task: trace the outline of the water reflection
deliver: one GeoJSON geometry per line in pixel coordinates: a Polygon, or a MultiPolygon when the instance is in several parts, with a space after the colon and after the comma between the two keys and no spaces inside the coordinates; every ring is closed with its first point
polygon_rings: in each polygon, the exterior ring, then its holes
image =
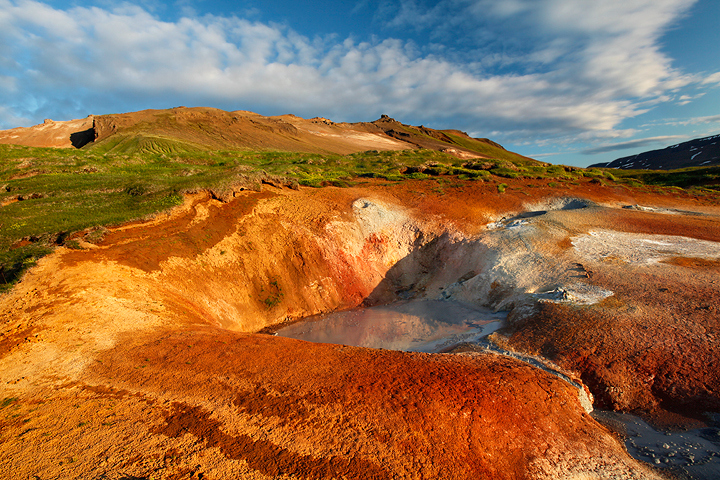
{"type": "Polygon", "coordinates": [[[331,343],[394,350],[426,352],[440,352],[462,342],[474,342],[498,329],[506,316],[506,312],[496,313],[489,310],[471,308],[455,302],[441,301],[415,300],[396,304],[333,313],[312,317],[278,330],[276,334],[280,336],[322,343],[331,343]]]}

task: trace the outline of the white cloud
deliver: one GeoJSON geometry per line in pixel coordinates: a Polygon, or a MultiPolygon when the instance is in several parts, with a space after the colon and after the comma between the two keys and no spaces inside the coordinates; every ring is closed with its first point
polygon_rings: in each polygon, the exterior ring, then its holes
{"type": "Polygon", "coordinates": [[[666,143],[671,143],[677,140],[687,139],[687,136],[675,135],[670,136],[658,136],[632,140],[624,142],[604,145],[579,152],[585,155],[592,155],[634,148],[644,147],[645,146],[666,143]]]}
{"type": "Polygon", "coordinates": [[[561,155],[564,155],[576,153],[578,152],[569,151],[565,151],[563,152],[539,153],[532,153],[528,155],[531,158],[537,159],[561,155]]]}
{"type": "Polygon", "coordinates": [[[710,116],[694,117],[685,121],[677,122],[681,125],[694,125],[708,123],[716,123],[720,122],[720,115],[713,115],[715,116],[710,116]]]}
{"type": "Polygon", "coordinates": [[[695,95],[682,95],[678,98],[677,105],[683,106],[692,103],[692,101],[702,97],[707,93],[703,92],[702,92],[695,95]]]}
{"type": "Polygon", "coordinates": [[[711,116],[702,116],[683,119],[674,118],[672,119],[665,119],[662,121],[658,121],[643,125],[641,127],[672,126],[682,126],[697,125],[711,123],[720,123],[720,115],[715,115],[711,116]]]}
{"type": "MultiPolygon", "coordinates": [[[[526,0],[531,13],[538,16],[543,24],[554,30],[558,29],[577,32],[586,35],[598,34],[602,36],[629,35],[640,40],[657,35],[659,27],[664,27],[676,19],[678,14],[688,9],[697,0],[608,0],[601,2],[581,2],[570,0],[526,0]]],[[[628,45],[629,50],[634,46],[628,45]]]]}
{"type": "MultiPolygon", "coordinates": [[[[0,84],[18,81],[25,95],[0,94],[0,101],[25,117],[56,102],[102,96],[113,96],[147,102],[159,98],[177,99],[176,104],[208,104],[260,108],[345,120],[357,120],[384,113],[431,122],[447,121],[471,131],[503,130],[528,138],[571,135],[580,138],[616,138],[627,133],[618,129],[623,120],[638,115],[657,102],[670,101],[667,93],[695,80],[672,69],[671,62],[658,48],[658,37],[694,0],[607,0],[603,2],[578,2],[574,0],[443,0],[431,10],[423,10],[414,2],[402,1],[391,23],[398,26],[411,24],[423,29],[439,29],[445,19],[456,27],[478,23],[479,38],[493,41],[520,30],[539,46],[513,52],[498,60],[489,59],[473,67],[450,58],[420,53],[411,43],[393,39],[369,43],[305,37],[285,27],[242,19],[209,16],[164,22],[141,7],[125,4],[114,9],[76,7],[62,11],[34,1],[0,0],[0,53],[13,61],[1,63],[8,75],[0,76],[0,84]],[[493,24],[508,21],[528,28],[512,31],[490,31],[493,24]],[[493,65],[517,65],[513,73],[492,71],[493,65]]],[[[85,115],[89,106],[78,106],[85,115]]]]}
{"type": "Polygon", "coordinates": [[[702,82],[704,84],[716,84],[720,85],[720,72],[716,72],[706,77],[702,82]]]}
{"type": "MultiPolygon", "coordinates": [[[[564,96],[581,107],[574,110],[580,123],[585,123],[583,113],[604,102],[614,104],[599,119],[595,129],[614,128],[622,119],[639,114],[646,106],[669,101],[668,92],[696,83],[701,79],[674,70],[671,60],[660,50],[660,36],[682,16],[696,0],[607,0],[600,2],[582,2],[575,0],[443,0],[425,13],[413,0],[401,0],[398,15],[391,20],[392,25],[412,22],[416,25],[426,25],[429,30],[445,32],[450,24],[457,31],[479,31],[484,33],[475,40],[480,44],[488,38],[505,45],[504,38],[519,39],[525,49],[515,53],[513,61],[522,77],[523,61],[526,75],[534,75],[536,70],[546,72],[540,77],[549,87],[535,93],[535,98],[564,96]],[[453,12],[451,21],[440,12],[453,12]],[[557,85],[558,79],[565,84],[563,90],[557,85]],[[461,21],[463,28],[457,28],[461,21]]],[[[483,67],[490,69],[501,62],[494,53],[484,58],[483,67]]],[[[546,99],[540,98],[540,106],[550,102],[546,99]]]]}

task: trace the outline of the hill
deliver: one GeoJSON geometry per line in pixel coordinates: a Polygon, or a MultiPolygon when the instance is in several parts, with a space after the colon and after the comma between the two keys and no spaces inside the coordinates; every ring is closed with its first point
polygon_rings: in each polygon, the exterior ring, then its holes
{"type": "Polygon", "coordinates": [[[368,150],[395,151],[421,148],[443,152],[461,159],[475,159],[490,158],[514,161],[529,161],[530,159],[506,150],[500,145],[488,139],[473,138],[459,130],[436,130],[422,126],[418,127],[403,124],[385,115],[373,122],[339,123],[323,118],[304,119],[293,115],[268,117],[245,111],[229,112],[217,109],[198,107],[194,108],[178,107],[164,110],[147,110],[130,113],[90,116],[85,119],[62,122],[49,120],[38,126],[0,131],[0,143],[40,147],[82,148],[100,153],[116,153],[129,154],[146,152],[171,154],[213,150],[259,149],[324,154],[332,153],[344,155],[368,150]]]}
{"type": "Polygon", "coordinates": [[[50,119],[45,119],[44,123],[30,127],[21,127],[0,131],[0,143],[37,147],[68,148],[77,148],[81,147],[94,139],[93,123],[95,118],[90,114],[87,118],[67,121],[54,121],[50,119]]]}
{"type": "Polygon", "coordinates": [[[613,161],[591,165],[591,167],[598,167],[624,169],[669,170],[699,166],[720,165],[720,135],[713,136],[696,139],[667,147],[617,159],[613,161]]]}

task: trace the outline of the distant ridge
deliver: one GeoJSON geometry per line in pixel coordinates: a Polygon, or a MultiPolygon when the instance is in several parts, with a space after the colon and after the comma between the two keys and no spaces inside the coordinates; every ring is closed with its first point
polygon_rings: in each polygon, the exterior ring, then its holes
{"type": "Polygon", "coordinates": [[[691,167],[716,165],[720,163],[720,135],[706,137],[692,140],[667,147],[617,159],[611,162],[599,163],[589,167],[599,167],[628,169],[668,170],[691,167]]]}
{"type": "Polygon", "coordinates": [[[89,149],[101,153],[131,154],[145,152],[169,154],[192,151],[249,149],[258,150],[275,150],[327,154],[347,154],[370,150],[388,151],[424,148],[444,152],[462,159],[483,159],[528,160],[528,158],[506,150],[500,145],[486,138],[473,138],[460,130],[440,130],[403,124],[386,115],[373,122],[339,123],[320,117],[305,119],[292,115],[266,117],[256,113],[241,110],[230,112],[213,108],[195,107],[178,107],[164,110],[146,110],[130,113],[90,116],[82,120],[60,121],[46,120],[43,125],[0,131],[0,143],[38,147],[77,148],[89,149]]]}

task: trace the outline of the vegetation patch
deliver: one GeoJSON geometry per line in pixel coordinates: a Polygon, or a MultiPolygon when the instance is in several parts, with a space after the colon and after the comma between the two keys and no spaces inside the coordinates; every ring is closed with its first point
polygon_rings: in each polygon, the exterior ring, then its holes
{"type": "Polygon", "coordinates": [[[18,398],[16,397],[7,397],[0,401],[0,409],[5,408],[14,403],[17,402],[18,398]]]}
{"type": "Polygon", "coordinates": [[[260,299],[267,309],[271,309],[279,305],[284,295],[283,294],[282,289],[277,279],[273,278],[266,287],[262,286],[260,288],[260,299]]]}
{"type": "MultiPolygon", "coordinates": [[[[346,155],[243,149],[231,150],[212,150],[200,145],[150,135],[122,136],[80,149],[61,149],[0,145],[0,262],[0,292],[5,291],[20,279],[23,272],[57,245],[78,249],[77,232],[85,232],[84,241],[96,242],[101,240],[106,227],[148,217],[182,203],[183,194],[206,190],[216,198],[227,202],[238,189],[260,190],[262,184],[295,188],[299,185],[310,187],[348,187],[361,178],[376,178],[388,181],[388,185],[408,180],[424,180],[456,177],[462,180],[490,180],[494,177],[507,178],[549,179],[551,187],[567,182],[572,184],[584,177],[636,187],[648,186],[691,188],[698,195],[710,195],[720,192],[720,166],[657,172],[604,169],[585,169],[546,164],[508,152],[491,142],[468,139],[446,132],[459,145],[493,157],[467,161],[437,150],[368,151],[346,155]]],[[[508,185],[500,183],[497,190],[502,193],[508,185]]]]}
{"type": "Polygon", "coordinates": [[[626,170],[618,169],[612,171],[612,175],[619,181],[628,183],[635,186],[640,185],[646,185],[670,187],[679,187],[683,189],[691,189],[704,190],[713,193],[720,192],[720,166],[712,166],[708,167],[695,167],[672,170],[626,170]]]}

